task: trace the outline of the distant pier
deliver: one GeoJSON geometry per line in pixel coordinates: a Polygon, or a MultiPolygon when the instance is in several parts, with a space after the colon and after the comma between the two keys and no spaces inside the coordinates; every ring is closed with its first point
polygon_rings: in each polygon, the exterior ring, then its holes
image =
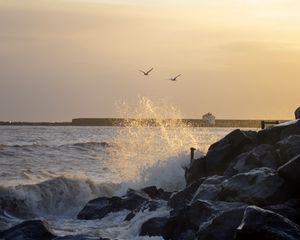
{"type": "MultiPolygon", "coordinates": [[[[0,121],[0,126],[61,126],[123,126],[127,123],[131,121],[138,121],[135,119],[111,118],[76,118],[69,122],[18,122],[0,121]]],[[[213,127],[236,128],[265,128],[267,124],[272,123],[281,123],[289,120],[247,120],[225,119],[216,119],[213,126],[208,124],[207,121],[203,121],[202,119],[178,119],[190,127],[213,127]]],[[[155,119],[142,119],[144,120],[137,119],[143,124],[153,126],[157,126],[157,123],[155,119]]],[[[166,119],[162,120],[167,122],[171,119],[166,119]]]]}

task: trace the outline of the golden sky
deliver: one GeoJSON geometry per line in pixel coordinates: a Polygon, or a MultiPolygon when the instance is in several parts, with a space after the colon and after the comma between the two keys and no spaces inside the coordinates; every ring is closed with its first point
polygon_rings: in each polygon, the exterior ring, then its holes
{"type": "Polygon", "coordinates": [[[300,13],[300,0],[172,0],[23,0],[0,0],[0,120],[45,121],[67,121],[76,117],[117,117],[116,103],[123,101],[133,103],[141,96],[167,101],[178,107],[185,118],[199,118],[209,110],[218,118],[251,119],[292,119],[295,108],[300,105],[300,13]],[[154,67],[154,71],[147,77],[143,77],[137,70],[154,67]],[[177,82],[171,82],[166,79],[182,73],[177,82]]]}

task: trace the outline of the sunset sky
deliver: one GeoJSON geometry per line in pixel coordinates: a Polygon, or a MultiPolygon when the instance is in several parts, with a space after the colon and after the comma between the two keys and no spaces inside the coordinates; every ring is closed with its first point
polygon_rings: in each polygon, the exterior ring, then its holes
{"type": "Polygon", "coordinates": [[[123,101],[134,104],[140,96],[167,101],[178,107],[185,118],[199,118],[210,110],[217,118],[246,119],[294,119],[293,112],[300,104],[300,0],[118,0],[0,0],[0,121],[69,121],[73,118],[82,117],[120,117],[116,105],[123,101]],[[147,78],[143,76],[137,69],[146,69],[155,68],[147,78]],[[168,80],[179,73],[183,74],[176,83],[168,80]]]}

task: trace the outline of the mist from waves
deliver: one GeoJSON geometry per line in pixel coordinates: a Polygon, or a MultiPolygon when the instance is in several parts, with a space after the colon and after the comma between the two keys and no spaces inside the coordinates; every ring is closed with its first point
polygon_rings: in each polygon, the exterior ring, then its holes
{"type": "Polygon", "coordinates": [[[120,128],[114,137],[112,142],[116,148],[110,149],[111,163],[119,174],[120,180],[124,183],[124,190],[128,187],[140,188],[145,186],[154,185],[170,191],[178,190],[184,186],[184,167],[188,165],[190,161],[190,146],[197,149],[197,156],[200,156],[207,151],[209,144],[214,141],[215,136],[210,134],[207,129],[203,128],[202,133],[205,139],[201,139],[201,135],[193,128],[181,120],[182,116],[179,110],[175,107],[163,101],[153,101],[145,97],[140,97],[136,106],[131,107],[124,102],[120,108],[122,116],[126,119],[124,128],[120,128]],[[146,119],[151,119],[151,121],[146,121],[146,119]]]}

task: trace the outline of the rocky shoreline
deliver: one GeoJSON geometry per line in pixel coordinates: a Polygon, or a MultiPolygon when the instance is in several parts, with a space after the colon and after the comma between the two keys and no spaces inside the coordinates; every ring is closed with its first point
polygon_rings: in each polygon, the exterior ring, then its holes
{"type": "MultiPolygon", "coordinates": [[[[198,159],[192,160],[186,171],[186,188],[177,192],[167,192],[154,186],[150,186],[139,190],[128,189],[127,193],[121,197],[102,197],[89,201],[83,209],[78,214],[78,219],[91,220],[104,218],[109,213],[126,210],[130,211],[123,221],[130,221],[139,211],[154,211],[163,206],[168,206],[170,212],[168,217],[157,217],[146,220],[142,225],[139,232],[140,236],[160,236],[165,239],[184,240],[237,240],[260,239],[293,240],[300,239],[300,191],[298,185],[300,181],[300,119],[284,123],[257,132],[251,131],[234,130],[222,139],[211,145],[206,155],[198,159]]],[[[47,223],[40,220],[26,221],[0,233],[0,239],[15,240],[35,240],[39,239],[52,240],[81,240],[106,239],[80,235],[59,237],[54,235],[47,223]]],[[[6,215],[0,211],[0,217],[6,215]]]]}

